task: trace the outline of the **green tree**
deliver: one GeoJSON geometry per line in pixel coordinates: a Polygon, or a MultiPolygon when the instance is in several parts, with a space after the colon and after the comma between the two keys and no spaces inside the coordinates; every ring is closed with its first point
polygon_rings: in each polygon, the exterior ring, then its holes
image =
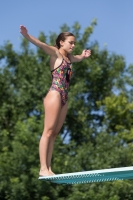
{"type": "MultiPolygon", "coordinates": [[[[97,42],[90,42],[89,39],[96,25],[95,19],[81,34],[81,27],[77,21],[71,28],[67,24],[61,25],[61,31],[70,31],[74,33],[77,39],[74,55],[81,53],[82,49],[90,47],[93,55],[88,59],[81,61],[83,62],[73,64],[74,71],[69,93],[69,108],[67,117],[64,125],[56,141],[52,163],[55,173],[63,173],[87,170],[100,169],[118,167],[131,166],[133,158],[132,154],[133,146],[133,125],[132,121],[133,115],[132,91],[133,78],[133,65],[127,67],[123,57],[114,53],[110,54],[107,49],[100,50],[97,42]]],[[[38,180],[39,163],[38,148],[39,141],[43,128],[43,119],[44,117],[42,99],[46,94],[51,83],[51,77],[49,68],[49,57],[43,53],[40,49],[33,49],[27,40],[22,38],[21,47],[21,51],[17,52],[13,49],[12,44],[8,42],[0,48],[0,61],[4,61],[0,68],[0,134],[1,138],[0,143],[0,200],[13,200],[24,199],[29,200],[33,199],[50,200],[56,199],[61,200],[67,199],[72,200],[86,199],[91,200],[107,200],[132,200],[133,196],[132,181],[118,181],[114,182],[73,185],[58,185],[47,182],[42,182],[38,180]]],[[[39,36],[39,40],[49,43],[53,45],[57,34],[51,32],[48,38],[42,31],[39,36]]]]}

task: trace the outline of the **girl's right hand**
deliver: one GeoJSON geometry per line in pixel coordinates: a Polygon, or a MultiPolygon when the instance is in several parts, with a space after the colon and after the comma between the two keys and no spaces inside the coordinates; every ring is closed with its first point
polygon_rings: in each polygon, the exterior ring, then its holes
{"type": "Polygon", "coordinates": [[[26,36],[28,33],[28,31],[26,27],[22,25],[20,25],[20,33],[24,36],[26,36]]]}
{"type": "Polygon", "coordinates": [[[57,48],[52,46],[47,45],[46,43],[42,42],[38,39],[33,36],[32,37],[29,33],[28,35],[28,31],[26,27],[22,25],[20,25],[20,33],[29,41],[36,46],[40,48],[47,54],[51,56],[53,56],[57,58],[58,57],[57,54],[59,55],[59,52],[57,48]]]}

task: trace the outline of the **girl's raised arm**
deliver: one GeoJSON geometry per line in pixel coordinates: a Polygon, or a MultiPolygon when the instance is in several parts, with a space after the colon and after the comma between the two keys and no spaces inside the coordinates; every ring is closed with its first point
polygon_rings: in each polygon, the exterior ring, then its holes
{"type": "Polygon", "coordinates": [[[56,47],[47,45],[47,44],[42,42],[36,38],[32,36],[29,34],[28,35],[28,31],[26,27],[22,25],[20,25],[20,32],[25,38],[38,47],[39,47],[43,50],[44,50],[45,53],[49,55],[57,55],[58,51],[58,49],[56,47]]]}
{"type": "Polygon", "coordinates": [[[90,50],[86,49],[88,50],[83,50],[81,55],[75,55],[69,54],[69,59],[70,57],[71,62],[79,62],[86,58],[88,58],[91,54],[91,50],[90,50]]]}

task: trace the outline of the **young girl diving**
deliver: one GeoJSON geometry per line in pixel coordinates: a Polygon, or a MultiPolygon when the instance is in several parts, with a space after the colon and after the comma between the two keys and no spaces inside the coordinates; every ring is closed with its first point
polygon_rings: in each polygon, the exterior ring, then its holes
{"type": "Polygon", "coordinates": [[[47,54],[50,56],[50,67],[52,79],[52,83],[50,88],[49,88],[48,92],[43,101],[44,107],[45,116],[44,123],[44,128],[40,142],[39,146],[40,162],[40,167],[39,176],[50,176],[54,174],[51,168],[51,162],[54,145],[55,140],[64,122],[67,113],[68,105],[68,91],[71,78],[72,74],[72,62],[79,62],[88,57],[92,54],[90,50],[83,50],[80,55],[72,55],[72,52],[75,46],[75,37],[72,33],[68,32],[64,32],[59,34],[56,40],[56,46],[51,46],[45,43],[30,35],[26,27],[20,24],[20,33],[28,40],[35,45],[43,50],[47,54]]]}

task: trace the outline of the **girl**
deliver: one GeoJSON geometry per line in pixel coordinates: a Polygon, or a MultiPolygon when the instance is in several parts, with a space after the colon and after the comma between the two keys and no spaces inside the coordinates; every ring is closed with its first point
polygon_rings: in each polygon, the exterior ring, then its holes
{"type": "Polygon", "coordinates": [[[71,62],[79,62],[88,57],[92,54],[90,50],[83,50],[82,55],[75,55],[75,56],[71,54],[75,46],[75,37],[72,33],[64,32],[59,35],[56,40],[56,46],[50,46],[40,41],[34,37],[29,34],[25,26],[21,25],[20,28],[20,32],[25,38],[38,47],[40,47],[46,54],[50,55],[50,67],[52,78],[52,84],[44,100],[44,104],[45,116],[44,124],[45,124],[42,136],[40,140],[39,150],[40,156],[40,163],[41,165],[39,175],[42,176],[49,176],[54,175],[51,168],[51,161],[53,150],[55,140],[64,122],[66,116],[68,104],[67,99],[68,101],[68,90],[71,77],[72,73],[72,67],[71,62]]]}

